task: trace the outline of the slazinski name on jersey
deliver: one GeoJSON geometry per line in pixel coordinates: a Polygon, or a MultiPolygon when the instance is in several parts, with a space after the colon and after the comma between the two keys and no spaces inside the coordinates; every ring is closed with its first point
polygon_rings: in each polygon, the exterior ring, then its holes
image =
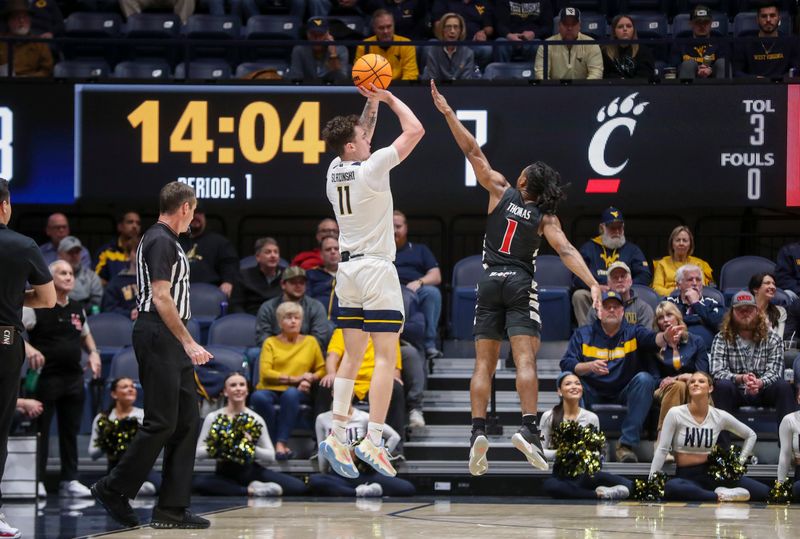
{"type": "Polygon", "coordinates": [[[355,171],[351,171],[343,172],[332,173],[331,178],[331,182],[335,183],[342,182],[355,181],[355,171]]]}

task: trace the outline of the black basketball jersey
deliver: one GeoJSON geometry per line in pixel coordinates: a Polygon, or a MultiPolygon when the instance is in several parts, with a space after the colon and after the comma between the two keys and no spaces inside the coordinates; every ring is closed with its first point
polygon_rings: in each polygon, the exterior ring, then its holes
{"type": "Polygon", "coordinates": [[[506,190],[497,206],[488,216],[484,241],[483,262],[485,266],[500,266],[507,265],[521,267],[533,276],[535,269],[535,261],[541,241],[539,230],[542,214],[535,203],[525,203],[521,193],[515,188],[511,187],[506,190]]]}

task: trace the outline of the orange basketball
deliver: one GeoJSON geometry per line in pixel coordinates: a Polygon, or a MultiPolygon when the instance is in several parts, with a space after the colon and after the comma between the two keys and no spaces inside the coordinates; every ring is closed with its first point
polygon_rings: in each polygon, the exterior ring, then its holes
{"type": "Polygon", "coordinates": [[[377,54],[366,54],[355,61],[352,71],[352,79],[354,84],[359,87],[369,88],[370,83],[381,89],[387,89],[392,81],[392,70],[390,64],[384,57],[377,54]]]}

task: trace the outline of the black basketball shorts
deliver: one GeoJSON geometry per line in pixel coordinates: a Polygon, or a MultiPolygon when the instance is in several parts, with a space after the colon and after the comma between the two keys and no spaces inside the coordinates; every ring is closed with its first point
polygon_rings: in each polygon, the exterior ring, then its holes
{"type": "Polygon", "coordinates": [[[475,339],[503,340],[505,336],[525,335],[539,338],[542,331],[536,282],[528,272],[512,266],[496,266],[487,268],[477,286],[477,299],[473,334],[475,339]]]}

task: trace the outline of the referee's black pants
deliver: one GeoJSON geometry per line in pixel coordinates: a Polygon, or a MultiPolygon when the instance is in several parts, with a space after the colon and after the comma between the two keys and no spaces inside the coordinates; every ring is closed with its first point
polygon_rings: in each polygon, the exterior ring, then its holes
{"type": "Polygon", "coordinates": [[[49,452],[49,437],[53,414],[57,415],[60,467],[60,481],[70,481],[78,479],[78,450],[77,441],[80,428],[85,398],[83,375],[79,372],[48,376],[44,375],[39,378],[35,397],[43,403],[43,411],[38,420],[39,443],[38,452],[39,463],[38,480],[44,482],[49,452]]]}
{"type": "Polygon", "coordinates": [[[108,476],[107,486],[131,499],[135,497],[163,448],[162,483],[158,505],[162,508],[185,508],[189,506],[197,435],[199,426],[199,415],[193,366],[180,343],[156,314],[141,313],[134,325],[132,340],[139,367],[139,375],[144,395],[144,420],[128,450],[124,454],[119,463],[108,476]]]}
{"type": "MultiPolygon", "coordinates": [[[[24,360],[24,346],[22,338],[19,333],[15,333],[13,344],[5,345],[0,342],[0,479],[2,477],[7,457],[8,438],[15,411],[20,382],[21,370],[24,360]]],[[[0,491],[0,507],[2,504],[2,495],[0,491]]]]}

